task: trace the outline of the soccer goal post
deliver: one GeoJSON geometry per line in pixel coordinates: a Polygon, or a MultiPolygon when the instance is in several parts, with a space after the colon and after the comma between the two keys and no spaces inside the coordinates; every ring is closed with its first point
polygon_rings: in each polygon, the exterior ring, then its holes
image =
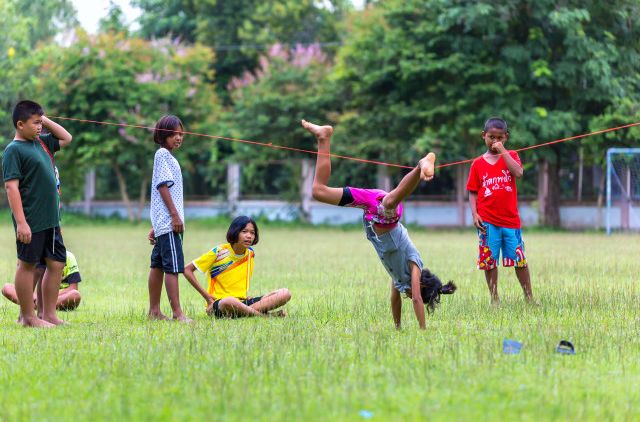
{"type": "Polygon", "coordinates": [[[640,231],[640,211],[638,206],[640,201],[640,148],[611,148],[607,150],[606,195],[606,229],[608,234],[615,230],[624,231],[640,231]]]}

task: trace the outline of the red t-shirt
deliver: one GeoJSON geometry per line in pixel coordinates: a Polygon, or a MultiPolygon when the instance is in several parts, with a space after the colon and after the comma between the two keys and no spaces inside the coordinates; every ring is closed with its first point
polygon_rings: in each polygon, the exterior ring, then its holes
{"type": "MultiPolygon", "coordinates": [[[[467,185],[467,191],[477,192],[477,212],[483,220],[497,226],[507,228],[520,228],[521,224],[517,204],[517,190],[515,177],[511,174],[502,156],[493,165],[487,162],[482,155],[472,162],[467,185]]],[[[516,151],[507,151],[520,166],[521,162],[516,151]]]]}

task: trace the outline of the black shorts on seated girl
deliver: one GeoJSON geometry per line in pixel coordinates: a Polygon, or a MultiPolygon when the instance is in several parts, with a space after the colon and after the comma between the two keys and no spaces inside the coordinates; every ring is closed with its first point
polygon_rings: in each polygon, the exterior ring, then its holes
{"type": "MultiPolygon", "coordinates": [[[[243,316],[247,316],[245,315],[223,314],[219,309],[219,303],[221,298],[213,303],[213,315],[217,318],[237,318],[243,316]]],[[[244,305],[250,306],[258,302],[262,299],[262,295],[258,297],[243,299],[239,299],[244,305]]]]}

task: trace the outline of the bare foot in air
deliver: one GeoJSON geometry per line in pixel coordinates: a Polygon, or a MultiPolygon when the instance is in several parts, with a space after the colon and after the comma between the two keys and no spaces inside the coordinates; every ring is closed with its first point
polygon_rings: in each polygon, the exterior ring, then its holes
{"type": "Polygon", "coordinates": [[[305,120],[302,120],[301,123],[303,127],[320,140],[325,140],[330,138],[333,132],[333,127],[328,125],[322,126],[317,125],[309,122],[305,120]]]}
{"type": "Polygon", "coordinates": [[[420,176],[422,180],[427,181],[434,179],[435,170],[435,166],[436,156],[432,151],[419,161],[419,166],[421,170],[421,176],[420,176]]]}
{"type": "Polygon", "coordinates": [[[148,315],[148,320],[155,321],[164,321],[169,319],[168,317],[160,312],[161,313],[151,313],[151,311],[148,315]]]}

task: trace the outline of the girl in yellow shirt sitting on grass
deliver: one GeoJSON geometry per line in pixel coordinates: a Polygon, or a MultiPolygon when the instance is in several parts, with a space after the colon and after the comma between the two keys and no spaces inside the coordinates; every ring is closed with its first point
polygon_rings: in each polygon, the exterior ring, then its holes
{"type": "Polygon", "coordinates": [[[286,312],[282,310],[268,313],[286,304],[292,297],[288,289],[282,288],[262,296],[254,297],[247,296],[253,271],[255,254],[252,247],[258,243],[259,239],[258,227],[254,220],[246,216],[240,216],[233,220],[227,232],[227,243],[215,247],[187,265],[184,270],[184,275],[190,283],[203,297],[207,302],[207,313],[216,317],[271,316],[287,316],[286,312]],[[194,274],[194,269],[207,274],[208,286],[207,292],[201,287],[194,274]]]}

